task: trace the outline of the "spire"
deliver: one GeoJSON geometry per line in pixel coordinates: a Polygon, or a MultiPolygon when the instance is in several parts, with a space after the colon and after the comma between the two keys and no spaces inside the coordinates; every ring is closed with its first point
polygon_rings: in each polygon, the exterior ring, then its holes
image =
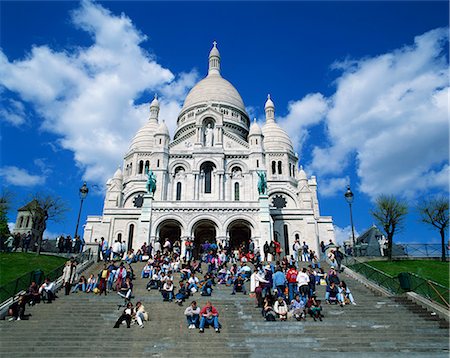
{"type": "Polygon", "coordinates": [[[213,47],[210,52],[209,57],[209,64],[208,75],[213,75],[211,74],[220,75],[220,54],[217,48],[217,43],[215,40],[213,43],[213,47]]]}
{"type": "Polygon", "coordinates": [[[150,105],[150,120],[155,120],[157,123],[158,121],[159,109],[160,109],[159,104],[159,102],[157,98],[157,94],[155,92],[154,98],[150,105]]]}
{"type": "Polygon", "coordinates": [[[273,121],[275,121],[274,112],[275,109],[273,101],[271,99],[270,94],[268,94],[267,100],[265,104],[266,122],[273,121]]]}

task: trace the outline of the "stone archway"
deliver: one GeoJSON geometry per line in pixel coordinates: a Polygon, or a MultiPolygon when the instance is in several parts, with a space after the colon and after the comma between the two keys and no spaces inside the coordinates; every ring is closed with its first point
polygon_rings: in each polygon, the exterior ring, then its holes
{"type": "Polygon", "coordinates": [[[251,241],[251,225],[247,221],[243,220],[236,220],[229,225],[227,230],[229,239],[229,249],[232,250],[239,249],[241,246],[245,252],[248,252],[249,245],[251,241]]]}
{"type": "Polygon", "coordinates": [[[163,245],[166,238],[170,241],[172,245],[173,245],[176,240],[180,241],[181,235],[181,229],[182,225],[177,221],[173,219],[169,219],[160,223],[157,230],[157,238],[158,236],[162,245],[163,245]]]}
{"type": "Polygon", "coordinates": [[[216,225],[212,220],[204,219],[199,221],[194,225],[193,230],[194,244],[193,257],[198,258],[202,253],[202,245],[208,241],[210,243],[216,243],[217,229],[216,225]]]}

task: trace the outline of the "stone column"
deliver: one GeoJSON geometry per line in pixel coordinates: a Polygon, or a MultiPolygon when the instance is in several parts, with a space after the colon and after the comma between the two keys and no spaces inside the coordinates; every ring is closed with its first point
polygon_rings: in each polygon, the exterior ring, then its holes
{"type": "MultiPolygon", "coordinates": [[[[273,225],[271,215],[270,217],[269,200],[268,195],[259,195],[259,208],[260,230],[260,243],[265,243],[266,240],[270,244],[273,239],[273,225]]],[[[261,245],[259,246],[261,257],[264,257],[263,247],[261,245]]],[[[256,242],[255,245],[256,247],[256,242]]]]}
{"type": "Polygon", "coordinates": [[[136,239],[135,244],[133,245],[135,249],[141,247],[145,243],[149,244],[151,229],[152,206],[153,200],[153,194],[146,193],[144,196],[143,204],[141,213],[138,225],[136,239]]]}

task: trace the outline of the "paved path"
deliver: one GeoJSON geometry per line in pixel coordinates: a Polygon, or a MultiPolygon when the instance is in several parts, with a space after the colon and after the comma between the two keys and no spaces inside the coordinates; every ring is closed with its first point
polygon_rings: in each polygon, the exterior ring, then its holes
{"type": "MultiPolygon", "coordinates": [[[[146,280],[136,279],[135,284],[135,301],[141,300],[149,313],[151,319],[142,330],[135,325],[128,329],[124,325],[118,329],[111,328],[121,312],[116,309],[121,300],[115,293],[100,297],[96,295],[79,293],[64,297],[61,291],[57,300],[51,304],[40,304],[27,309],[32,315],[28,321],[0,321],[1,337],[1,357],[192,357],[212,356],[219,357],[272,357],[276,356],[337,357],[379,357],[388,355],[392,357],[445,357],[449,357],[448,325],[413,305],[396,302],[394,299],[378,296],[356,281],[341,274],[353,292],[358,305],[344,307],[324,305],[325,319],[321,322],[310,319],[306,322],[265,322],[251,297],[240,294],[231,297],[231,287],[218,286],[210,299],[220,312],[220,320],[223,326],[221,333],[217,334],[211,329],[207,329],[203,335],[196,330],[187,330],[183,314],[186,304],[182,308],[174,303],[163,302],[158,292],[145,290],[146,280]]],[[[207,300],[196,293],[195,299],[202,306],[207,300]]],[[[318,287],[318,297],[324,296],[324,287],[318,287]]],[[[96,265],[88,271],[98,272],[101,265],[96,265]]],[[[134,264],[135,270],[138,275],[142,264],[134,264]]]]}

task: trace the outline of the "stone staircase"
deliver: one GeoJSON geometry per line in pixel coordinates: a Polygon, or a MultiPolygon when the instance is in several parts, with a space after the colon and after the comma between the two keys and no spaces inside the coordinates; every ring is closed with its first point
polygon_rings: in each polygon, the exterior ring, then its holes
{"type": "MultiPolygon", "coordinates": [[[[324,320],[315,322],[310,318],[305,322],[290,321],[265,322],[255,304],[254,299],[239,293],[231,297],[231,287],[217,286],[210,297],[193,296],[201,307],[209,298],[220,312],[221,334],[216,334],[213,329],[207,329],[203,335],[196,330],[188,330],[183,312],[188,302],[181,307],[174,303],[163,302],[159,292],[145,290],[146,280],[137,278],[134,283],[134,303],[138,300],[142,301],[150,315],[150,319],[142,330],[135,325],[128,329],[124,325],[117,329],[112,328],[122,309],[117,307],[124,301],[115,293],[102,296],[80,293],[65,296],[60,291],[58,299],[51,304],[40,304],[26,309],[32,315],[28,321],[1,321],[1,357],[185,357],[215,356],[220,357],[260,357],[291,356],[338,357],[385,356],[420,357],[424,356],[449,357],[448,323],[408,302],[376,295],[356,280],[341,274],[351,289],[357,304],[348,306],[324,305],[324,320]]],[[[317,287],[318,297],[324,297],[325,287],[317,287]]],[[[88,270],[97,274],[100,270],[101,265],[95,265],[88,270]]],[[[139,276],[142,264],[134,264],[135,273],[139,276]]]]}

